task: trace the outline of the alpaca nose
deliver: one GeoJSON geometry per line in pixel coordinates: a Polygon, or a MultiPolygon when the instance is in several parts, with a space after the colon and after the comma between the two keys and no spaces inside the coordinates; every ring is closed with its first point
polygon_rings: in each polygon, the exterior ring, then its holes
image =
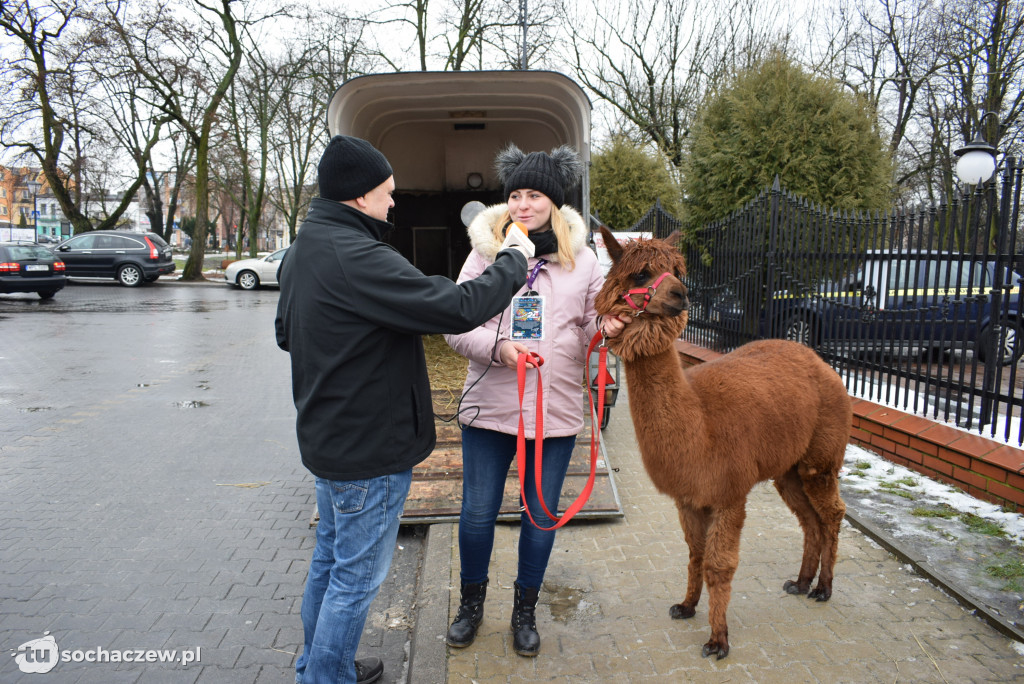
{"type": "Polygon", "coordinates": [[[669,293],[670,299],[666,306],[673,312],[672,315],[675,316],[680,314],[684,311],[688,311],[689,303],[686,290],[682,288],[673,288],[669,293]]]}

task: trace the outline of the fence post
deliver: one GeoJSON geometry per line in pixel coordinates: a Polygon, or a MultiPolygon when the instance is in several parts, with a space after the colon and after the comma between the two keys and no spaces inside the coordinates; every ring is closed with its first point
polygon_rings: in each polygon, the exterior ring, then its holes
{"type": "MultiPolygon", "coordinates": [[[[1014,174],[1014,157],[1007,157],[1005,161],[1001,198],[993,197],[990,206],[994,209],[998,199],[999,204],[997,224],[996,249],[993,278],[989,295],[990,306],[991,332],[987,339],[977,341],[986,345],[986,358],[984,369],[982,391],[981,426],[996,422],[995,385],[1001,381],[997,376],[1000,361],[999,354],[1003,332],[1002,319],[1002,309],[1004,274],[1004,255],[1009,235],[1009,224],[1011,185],[1014,174]]],[[[995,194],[999,182],[994,180],[989,189],[989,193],[995,194]]],[[[1013,262],[1011,257],[1007,266],[1012,268],[1013,262]]],[[[1014,339],[1015,346],[1023,341],[1014,339]]]]}
{"type": "Polygon", "coordinates": [[[767,261],[765,291],[767,307],[769,337],[775,337],[778,324],[776,320],[775,303],[776,282],[775,265],[779,223],[779,200],[781,192],[780,179],[776,173],[771,190],[768,243],[765,257],[767,261]]]}

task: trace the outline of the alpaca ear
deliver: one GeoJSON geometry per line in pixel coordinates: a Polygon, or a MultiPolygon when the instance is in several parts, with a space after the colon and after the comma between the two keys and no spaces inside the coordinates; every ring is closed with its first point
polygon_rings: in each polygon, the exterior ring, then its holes
{"type": "Polygon", "coordinates": [[[604,241],[605,248],[613,262],[617,262],[621,256],[623,251],[623,248],[614,235],[605,225],[600,226],[600,231],[604,241]]]}
{"type": "Polygon", "coordinates": [[[664,239],[667,243],[678,249],[680,248],[681,236],[681,232],[677,229],[676,229],[664,239]]]}

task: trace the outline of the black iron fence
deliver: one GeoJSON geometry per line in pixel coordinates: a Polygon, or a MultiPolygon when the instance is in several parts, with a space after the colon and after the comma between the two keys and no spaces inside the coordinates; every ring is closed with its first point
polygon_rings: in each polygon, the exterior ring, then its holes
{"type": "MultiPolygon", "coordinates": [[[[687,255],[691,308],[684,340],[726,352],[752,339],[773,337],[793,339],[814,347],[843,377],[852,394],[1014,443],[1024,443],[1021,427],[1024,379],[1020,362],[1024,349],[1024,313],[1020,295],[1024,264],[1017,235],[1020,213],[1021,167],[1008,157],[998,181],[951,201],[912,212],[838,212],[812,204],[775,185],[726,218],[687,235],[682,247],[687,255]]],[[[667,237],[680,223],[657,204],[631,230],[667,237]]]]}

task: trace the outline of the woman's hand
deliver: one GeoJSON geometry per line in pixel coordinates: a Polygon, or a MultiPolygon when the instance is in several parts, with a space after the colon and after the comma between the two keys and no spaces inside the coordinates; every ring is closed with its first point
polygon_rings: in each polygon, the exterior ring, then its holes
{"type": "Polygon", "coordinates": [[[628,316],[611,316],[602,318],[600,329],[605,338],[613,338],[618,336],[623,330],[628,323],[632,321],[632,317],[628,316]]]}
{"type": "MultiPolygon", "coordinates": [[[[519,342],[511,341],[505,341],[499,351],[499,358],[502,364],[512,369],[516,369],[518,362],[518,356],[523,353],[528,353],[531,351],[525,345],[519,342]]],[[[528,360],[525,367],[534,369],[535,365],[528,360]]]]}

